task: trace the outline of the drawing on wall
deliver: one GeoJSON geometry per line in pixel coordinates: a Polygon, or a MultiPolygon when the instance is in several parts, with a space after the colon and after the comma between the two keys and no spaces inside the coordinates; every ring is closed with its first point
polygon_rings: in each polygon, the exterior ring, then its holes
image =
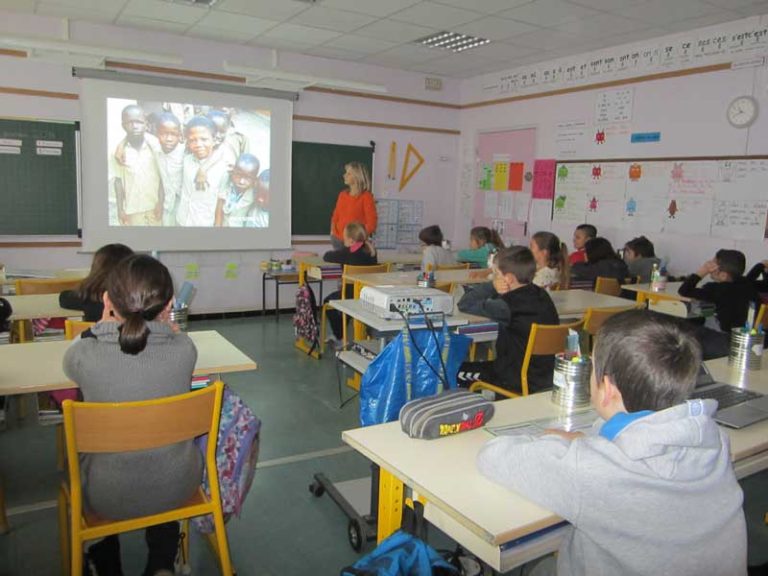
{"type": "Polygon", "coordinates": [[[555,197],[554,208],[555,212],[561,213],[565,211],[567,199],[568,196],[562,195],[555,197]]]}
{"type": "Polygon", "coordinates": [[[403,190],[411,179],[420,169],[424,163],[424,158],[412,144],[408,143],[402,169],[399,187],[399,191],[403,190]],[[416,157],[415,164],[411,166],[412,163],[416,157]]]}
{"type": "Polygon", "coordinates": [[[635,163],[630,166],[628,174],[631,181],[635,181],[639,180],[642,176],[642,167],[639,163],[635,163]]]}
{"type": "Polygon", "coordinates": [[[593,179],[597,179],[596,180],[600,178],[602,173],[602,169],[600,165],[594,165],[592,168],[592,175],[593,179]]]}
{"type": "Polygon", "coordinates": [[[671,220],[672,219],[676,218],[676,215],[678,211],[678,208],[677,203],[675,199],[672,199],[669,204],[669,205],[667,209],[668,216],[671,220]]]}
{"type": "Polygon", "coordinates": [[[569,171],[566,165],[562,165],[558,168],[557,172],[558,180],[566,180],[568,176],[569,172],[569,171]]]}
{"type": "Polygon", "coordinates": [[[604,144],[606,140],[605,131],[606,130],[597,130],[595,137],[595,140],[596,144],[601,145],[599,144],[604,144]]]}
{"type": "Polygon", "coordinates": [[[592,212],[597,212],[598,206],[598,201],[596,197],[594,196],[593,195],[589,203],[589,211],[592,212]]]}
{"type": "Polygon", "coordinates": [[[674,182],[681,182],[684,178],[684,172],[682,163],[674,163],[671,172],[671,177],[674,182]]]}
{"type": "Polygon", "coordinates": [[[491,190],[492,176],[493,172],[490,164],[483,164],[480,166],[479,173],[478,188],[481,190],[491,190]]]}
{"type": "Polygon", "coordinates": [[[627,200],[625,214],[629,217],[633,217],[637,211],[637,202],[634,197],[631,197],[627,200]]]}

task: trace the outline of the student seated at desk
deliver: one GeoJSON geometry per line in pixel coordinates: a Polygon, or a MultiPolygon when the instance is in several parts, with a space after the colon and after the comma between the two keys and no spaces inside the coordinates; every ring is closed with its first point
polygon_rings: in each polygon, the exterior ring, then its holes
{"type": "Polygon", "coordinates": [[[753,285],[758,293],[766,296],[763,296],[763,301],[766,301],[764,297],[768,297],[768,260],[764,260],[754,265],[751,270],[747,273],[746,278],[753,283],[753,285]]]}
{"type": "Polygon", "coordinates": [[[572,265],[586,261],[586,256],[585,245],[589,240],[597,237],[597,229],[594,225],[588,224],[581,224],[575,228],[572,240],[573,242],[574,250],[569,256],[569,264],[572,265]]]}
{"type": "Polygon", "coordinates": [[[598,277],[614,278],[622,285],[629,273],[624,261],[619,258],[609,241],[601,236],[587,241],[585,245],[585,254],[586,260],[572,265],[571,270],[571,287],[584,285],[592,286],[598,277]]]}
{"type": "Polygon", "coordinates": [[[745,576],[747,556],[746,527],[742,506],[743,494],[733,472],[727,435],[711,418],[718,406],[714,400],[685,401],[694,387],[701,359],[700,348],[684,322],[669,316],[646,311],[631,311],[611,317],[602,328],[596,341],[590,387],[592,405],[600,417],[588,434],[559,432],[536,439],[529,436],[502,436],[488,442],[478,454],[477,463],[481,473],[572,523],[558,553],[556,573],[550,558],[535,568],[533,573],[567,575],[606,575],[745,576]]]}
{"type": "MultiPolygon", "coordinates": [[[[365,266],[378,264],[375,248],[368,239],[364,225],[358,222],[351,222],[344,227],[343,236],[344,247],[340,249],[326,252],[323,257],[324,261],[344,265],[365,266]]],[[[339,311],[329,308],[327,312],[327,317],[334,336],[328,340],[333,343],[339,342],[343,336],[343,315],[339,311]]],[[[341,299],[341,290],[332,293],[325,298],[324,302],[341,299]]],[[[347,287],[345,298],[354,298],[354,288],[350,283],[347,287]]]]}
{"type": "Polygon", "coordinates": [[[754,304],[756,311],[759,307],[759,296],[752,283],[743,276],[746,263],[744,254],[736,250],[721,249],[717,251],[715,258],[704,263],[697,271],[686,278],[678,290],[680,295],[715,304],[715,316],[707,318],[704,325],[697,328],[697,337],[702,346],[705,359],[728,356],[731,329],[743,327],[747,321],[750,305],[754,304]],[[708,274],[713,281],[698,288],[697,284],[708,274]]]}
{"type": "Polygon", "coordinates": [[[653,243],[644,236],[640,236],[628,241],[624,247],[624,260],[627,265],[630,277],[639,277],[639,283],[650,283],[652,270],[654,265],[660,266],[661,262],[655,255],[655,251],[653,243]]]}
{"type": "Polygon", "coordinates": [[[457,263],[453,253],[442,246],[444,238],[440,227],[436,225],[432,225],[422,229],[419,234],[419,240],[423,245],[421,267],[422,272],[426,272],[430,270],[434,270],[441,265],[451,265],[457,263]]]}
{"type": "Polygon", "coordinates": [[[546,231],[540,231],[533,235],[530,242],[530,248],[536,262],[536,273],[533,279],[533,283],[543,288],[549,289],[556,286],[560,289],[567,289],[569,282],[569,269],[567,248],[554,233],[546,231]]]}
{"type": "MultiPolygon", "coordinates": [[[[148,255],[134,255],[120,262],[109,276],[104,297],[104,313],[102,319],[69,348],[63,361],[66,376],[78,384],[87,402],[120,402],[146,400],[187,393],[197,357],[195,345],[187,334],[178,331],[168,320],[174,292],[171,276],[165,266],[148,255]]],[[[98,517],[116,520],[158,513],[187,502],[199,487],[202,480],[202,455],[191,440],[169,446],[128,453],[82,455],[84,506],[98,517]]],[[[180,528],[176,521],[147,528],[146,533],[149,554],[144,576],[173,573],[180,528]]],[[[93,564],[97,574],[122,575],[118,536],[110,536],[88,548],[88,561],[93,564]]]]}
{"type": "Polygon", "coordinates": [[[477,264],[481,267],[490,267],[490,257],[498,250],[504,248],[503,242],[497,231],[482,226],[471,228],[470,235],[470,249],[459,250],[456,254],[456,259],[460,262],[468,262],[473,264],[477,264]]]}
{"type": "Polygon", "coordinates": [[[103,295],[106,289],[106,283],[108,275],[120,261],[129,256],[133,255],[132,249],[122,244],[115,243],[102,246],[94,255],[89,274],[82,282],[77,290],[67,290],[60,293],[59,298],[59,303],[62,308],[83,311],[83,319],[88,322],[98,322],[102,317],[104,308],[103,295]]]}
{"type": "MultiPolygon", "coordinates": [[[[462,387],[469,387],[474,381],[481,380],[521,394],[521,372],[523,360],[532,324],[559,324],[559,316],[547,291],[532,283],[536,269],[534,257],[528,248],[518,246],[501,250],[496,256],[494,266],[494,278],[492,282],[466,286],[464,295],[458,303],[459,311],[488,317],[500,323],[496,347],[496,360],[484,362],[464,362],[459,369],[456,382],[462,387]]],[[[528,373],[530,391],[535,392],[551,387],[555,358],[546,356],[534,356],[531,360],[528,373]]]]}

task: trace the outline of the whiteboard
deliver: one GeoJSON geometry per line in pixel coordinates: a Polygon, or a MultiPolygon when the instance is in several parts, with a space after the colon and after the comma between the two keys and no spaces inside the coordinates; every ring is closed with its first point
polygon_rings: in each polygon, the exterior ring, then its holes
{"type": "Polygon", "coordinates": [[[665,233],[762,242],[766,237],[768,210],[768,158],[759,158],[642,160],[561,162],[557,164],[552,221],[556,224],[576,225],[586,222],[596,226],[613,227],[644,234],[665,233]]]}

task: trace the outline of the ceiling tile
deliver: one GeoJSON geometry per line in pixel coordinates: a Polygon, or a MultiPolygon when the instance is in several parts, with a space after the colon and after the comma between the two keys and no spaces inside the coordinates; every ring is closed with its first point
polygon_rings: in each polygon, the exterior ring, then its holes
{"type": "Polygon", "coordinates": [[[276,38],[282,40],[294,40],[300,43],[311,45],[316,45],[324,43],[339,36],[337,32],[288,23],[283,23],[273,28],[259,37],[267,39],[276,38]]]}
{"type": "Polygon", "coordinates": [[[133,16],[122,15],[117,19],[116,24],[140,29],[174,33],[184,33],[189,27],[189,25],[133,16]]]}
{"type": "Polygon", "coordinates": [[[485,17],[470,23],[452,28],[453,31],[493,40],[500,40],[508,38],[514,35],[536,30],[540,29],[535,26],[513,20],[497,17],[485,17]]]}
{"type": "Polygon", "coordinates": [[[756,5],[763,5],[768,12],[768,0],[757,1],[753,0],[703,0],[708,4],[720,7],[724,9],[732,9],[744,8],[756,5]]]}
{"type": "Polygon", "coordinates": [[[323,6],[330,8],[334,8],[344,10],[348,10],[379,17],[384,17],[416,4],[422,0],[323,0],[323,6]]]}
{"type": "Polygon", "coordinates": [[[513,9],[500,12],[500,16],[541,26],[549,27],[554,26],[578,19],[597,14],[594,10],[562,0],[536,0],[536,1],[513,9]]]}
{"type": "Polygon", "coordinates": [[[243,43],[254,38],[255,34],[236,30],[207,27],[195,25],[186,32],[186,36],[201,38],[226,43],[243,43]]]}
{"type": "Polygon", "coordinates": [[[3,0],[1,7],[2,10],[31,13],[34,13],[35,9],[36,0],[3,0]]]}
{"type": "Polygon", "coordinates": [[[376,17],[348,11],[344,11],[320,6],[316,6],[299,14],[291,19],[291,23],[299,24],[319,28],[325,28],[342,32],[348,32],[369,24],[376,20],[376,17]]]}
{"type": "Polygon", "coordinates": [[[248,38],[252,38],[278,25],[279,22],[249,16],[241,14],[236,14],[217,11],[211,11],[196,24],[194,28],[219,29],[223,31],[228,30],[245,34],[249,34],[248,38]]]}
{"type": "Polygon", "coordinates": [[[422,2],[418,4],[391,15],[389,19],[420,25],[428,26],[441,29],[451,29],[456,26],[481,18],[483,14],[432,2],[422,2]]]}
{"type": "Polygon", "coordinates": [[[275,0],[222,0],[214,6],[213,10],[218,11],[233,12],[276,21],[283,21],[303,11],[309,9],[309,5],[298,2],[286,2],[288,1],[275,2],[275,0]]]}
{"type": "Polygon", "coordinates": [[[395,47],[397,44],[383,40],[354,35],[355,34],[348,34],[334,39],[324,44],[323,47],[344,50],[348,50],[368,54],[379,52],[395,47]]]}
{"type": "Polygon", "coordinates": [[[545,50],[549,50],[578,45],[583,39],[577,36],[554,29],[542,29],[535,31],[513,36],[504,42],[525,47],[531,47],[545,50]]]}
{"type": "Polygon", "coordinates": [[[471,10],[488,14],[493,14],[503,10],[507,10],[525,4],[531,3],[534,0],[473,0],[469,3],[468,0],[433,0],[434,2],[461,8],[471,8],[471,10]]]}
{"type": "Polygon", "coordinates": [[[262,35],[246,43],[249,45],[293,52],[303,52],[317,46],[317,43],[305,42],[298,41],[294,39],[268,38],[262,35]]]}
{"type": "Polygon", "coordinates": [[[110,23],[114,22],[120,10],[118,8],[106,6],[102,9],[101,7],[77,7],[64,5],[55,3],[39,2],[35,11],[37,14],[49,16],[61,17],[65,17],[73,19],[85,20],[93,22],[103,22],[110,23]]]}
{"type": "Polygon", "coordinates": [[[334,48],[327,45],[313,47],[311,55],[314,56],[343,60],[358,60],[368,55],[368,53],[334,48]]]}
{"type": "Polygon", "coordinates": [[[567,0],[568,2],[597,10],[621,14],[624,10],[641,5],[641,4],[647,0],[567,0]]]}
{"type": "Polygon", "coordinates": [[[637,30],[648,28],[648,23],[637,20],[632,20],[611,14],[602,13],[566,23],[554,27],[554,29],[571,34],[583,37],[592,38],[600,38],[637,30]]]}
{"type": "Polygon", "coordinates": [[[129,0],[121,15],[145,18],[151,17],[152,19],[191,25],[195,23],[207,14],[208,10],[204,8],[181,5],[159,0],[129,0]]]}
{"type": "Polygon", "coordinates": [[[423,62],[443,57],[446,53],[441,50],[433,49],[413,44],[406,44],[367,57],[365,61],[380,63],[395,62],[414,63],[423,62]]]}
{"type": "Polygon", "coordinates": [[[718,7],[696,0],[650,0],[622,12],[622,16],[642,20],[654,25],[665,26],[673,22],[687,19],[700,17],[722,11],[718,7]]]}
{"type": "Polygon", "coordinates": [[[461,53],[462,54],[477,54],[486,57],[491,60],[504,61],[513,59],[532,54],[541,51],[531,47],[517,46],[501,43],[490,43],[490,44],[479,46],[461,53]]]}
{"type": "Polygon", "coordinates": [[[688,19],[671,23],[663,28],[669,32],[683,32],[731,21],[742,19],[744,17],[738,13],[730,11],[725,11],[696,18],[688,19]]]}
{"type": "Polygon", "coordinates": [[[419,26],[407,23],[384,19],[357,30],[356,34],[400,43],[411,42],[415,40],[439,31],[439,28],[419,26]]]}
{"type": "Polygon", "coordinates": [[[741,6],[734,9],[737,12],[743,16],[748,16],[761,15],[768,14],[768,3],[764,2],[756,2],[758,3],[751,4],[747,6],[741,6]]]}

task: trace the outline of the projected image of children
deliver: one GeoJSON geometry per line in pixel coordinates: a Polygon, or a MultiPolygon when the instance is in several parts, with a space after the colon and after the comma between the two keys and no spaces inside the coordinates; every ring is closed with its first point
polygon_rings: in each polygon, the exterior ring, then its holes
{"type": "Polygon", "coordinates": [[[270,112],[265,110],[250,110],[183,103],[147,101],[107,98],[109,165],[109,226],[222,227],[266,228],[269,224],[270,112]]]}

